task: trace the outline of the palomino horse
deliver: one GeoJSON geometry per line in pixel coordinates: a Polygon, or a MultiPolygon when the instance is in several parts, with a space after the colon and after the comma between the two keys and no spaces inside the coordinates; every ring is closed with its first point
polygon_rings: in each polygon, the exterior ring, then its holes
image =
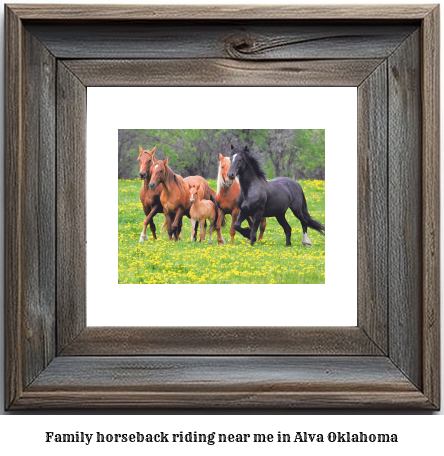
{"type": "MultiPolygon", "coordinates": [[[[231,244],[234,244],[235,229],[234,226],[238,217],[239,209],[237,202],[237,199],[240,192],[240,186],[237,178],[234,180],[230,180],[227,175],[231,164],[231,161],[229,157],[224,157],[219,152],[219,158],[220,160],[217,181],[217,186],[216,199],[218,206],[224,214],[230,214],[232,219],[230,231],[231,239],[231,244]]],[[[260,229],[259,242],[263,237],[266,225],[266,219],[264,216],[260,223],[260,229]]],[[[249,216],[247,220],[250,226],[252,226],[252,220],[249,216]]]]}
{"type": "Polygon", "coordinates": [[[143,182],[140,197],[146,217],[143,224],[143,228],[139,242],[144,242],[148,237],[146,234],[147,227],[149,223],[154,240],[157,239],[156,232],[156,228],[153,219],[156,214],[164,212],[160,200],[160,196],[162,192],[162,185],[159,185],[155,190],[151,190],[148,185],[151,178],[151,170],[155,160],[154,156],[156,148],[155,146],[151,151],[145,150],[139,145],[139,155],[138,159],[139,163],[139,177],[143,182]]]}
{"type": "Polygon", "coordinates": [[[302,243],[307,246],[312,244],[307,234],[307,227],[314,229],[324,235],[325,228],[322,224],[312,218],[308,212],[306,200],[301,186],[290,178],[280,177],[267,181],[266,176],[258,157],[249,151],[247,146],[243,149],[232,147],[232,160],[228,174],[229,180],[234,180],[238,175],[241,191],[237,200],[240,210],[234,229],[249,239],[252,246],[256,240],[257,229],[262,217],[275,217],[284,230],[286,237],[286,246],[291,246],[291,228],[284,216],[289,207],[293,213],[301,222],[303,233],[302,243]],[[251,229],[241,227],[242,222],[249,216],[253,217],[253,225],[251,229]]]}
{"type": "MultiPolygon", "coordinates": [[[[210,199],[211,193],[209,185],[203,177],[199,176],[190,176],[185,179],[175,173],[168,165],[168,158],[162,161],[160,160],[155,162],[152,171],[149,187],[153,191],[162,183],[163,189],[160,199],[166,219],[167,229],[170,241],[173,237],[177,241],[182,228],[182,219],[184,215],[190,218],[190,211],[191,205],[189,201],[189,185],[196,185],[200,182],[201,186],[199,191],[201,199],[210,199]]],[[[218,244],[225,244],[220,232],[220,225],[216,224],[216,228],[218,239],[218,244]]],[[[195,222],[192,222],[192,234],[195,227],[195,222]]]]}
{"type": "Polygon", "coordinates": [[[211,201],[207,200],[201,200],[199,193],[200,188],[200,184],[189,186],[189,195],[191,207],[190,210],[190,220],[196,222],[196,230],[198,221],[201,227],[200,234],[200,242],[204,241],[206,232],[205,227],[205,222],[207,218],[210,222],[209,233],[209,243],[212,243],[211,235],[218,217],[217,203],[213,197],[211,201]]]}

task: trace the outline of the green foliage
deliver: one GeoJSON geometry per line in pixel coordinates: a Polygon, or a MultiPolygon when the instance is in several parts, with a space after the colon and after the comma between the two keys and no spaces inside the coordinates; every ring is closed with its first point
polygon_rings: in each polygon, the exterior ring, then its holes
{"type": "Polygon", "coordinates": [[[306,178],[325,179],[325,130],[267,129],[226,129],[222,130],[200,129],[176,130],[159,130],[139,129],[137,130],[119,130],[119,165],[118,178],[123,179],[131,179],[137,176],[138,168],[136,159],[139,153],[139,143],[145,149],[151,149],[156,146],[156,159],[170,158],[175,172],[180,174],[184,177],[191,175],[200,175],[206,178],[216,178],[220,153],[225,156],[229,155],[231,144],[238,146],[247,146],[262,156],[264,167],[270,179],[279,176],[287,176],[295,179],[306,178]]]}

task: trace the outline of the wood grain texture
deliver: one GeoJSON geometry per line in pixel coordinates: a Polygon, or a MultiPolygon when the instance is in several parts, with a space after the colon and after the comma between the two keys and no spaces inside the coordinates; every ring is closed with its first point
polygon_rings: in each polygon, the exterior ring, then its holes
{"type": "Polygon", "coordinates": [[[59,352],[75,338],[86,325],[86,187],[85,183],[86,169],[86,87],[62,63],[58,62],[57,75],[57,331],[57,347],[59,352]]]}
{"type": "MultiPolygon", "coordinates": [[[[6,408],[152,407],[297,408],[439,408],[439,292],[438,103],[438,9],[434,6],[255,7],[144,7],[57,5],[16,5],[6,8],[6,220],[6,408]],[[146,69],[152,70],[151,82],[164,85],[169,72],[177,86],[194,84],[199,71],[201,80],[224,85],[331,85],[359,85],[360,110],[367,108],[368,116],[360,116],[360,191],[364,191],[360,209],[371,226],[360,226],[362,240],[359,266],[366,275],[359,299],[359,328],[268,328],[265,337],[261,328],[156,328],[85,328],[85,167],[86,83],[105,85],[137,85],[147,81],[146,69]],[[165,56],[153,64],[144,60],[106,61],[114,50],[108,33],[101,32],[127,20],[134,26],[143,19],[160,25],[152,34],[165,56]],[[55,86],[57,149],[51,156],[51,121],[53,61],[45,42],[33,34],[34,26],[45,19],[47,28],[60,25],[69,27],[58,41],[52,32],[53,47],[67,53],[67,60],[58,62],[55,86]],[[99,52],[92,62],[79,61],[69,28],[80,21],[93,26],[109,22],[94,39],[110,43],[102,51],[86,38],[79,41],[79,52],[99,52]],[[51,245],[52,212],[56,221],[56,310],[51,310],[51,245]],[[387,266],[383,260],[385,227],[374,224],[374,219],[382,219],[384,188],[387,184],[388,217],[387,266]],[[179,50],[167,49],[181,37],[177,24],[192,20],[194,28],[179,50]],[[387,115],[387,180],[383,166],[378,169],[378,159],[384,162],[384,111],[387,115]],[[359,36],[377,46],[362,46],[345,25],[364,26],[359,36]],[[32,198],[25,190],[29,180],[41,209],[28,208],[32,198]],[[161,27],[176,22],[176,35],[161,37],[161,27]],[[57,317],[57,351],[54,358],[50,333],[57,317]],[[422,30],[409,34],[397,48],[398,30],[410,31],[412,26],[422,30]],[[386,265],[388,289],[385,302],[382,276],[386,265]],[[28,247],[38,272],[26,265],[28,247]],[[27,239],[31,222],[37,233],[37,240],[27,239]],[[170,59],[194,53],[203,56],[198,59],[170,59]],[[25,166],[28,157],[36,167],[38,176],[25,166]],[[339,58],[348,46],[354,58],[339,58]],[[195,24],[206,30],[199,42],[195,24]],[[219,20],[225,23],[215,28],[204,26],[219,20]],[[51,182],[47,190],[42,184],[46,178],[51,182]],[[386,93],[388,109],[381,105],[386,93]],[[49,176],[55,163],[55,180],[49,176]],[[384,70],[389,84],[384,86],[384,70]],[[388,301],[388,316],[383,312],[388,301]]],[[[161,57],[148,38],[146,48],[161,57]]],[[[117,40],[114,51],[121,52],[121,41],[117,40]]]]}
{"type": "Polygon", "coordinates": [[[22,394],[23,388],[23,334],[22,329],[23,319],[23,285],[22,214],[23,182],[22,178],[23,136],[23,86],[21,69],[22,65],[22,39],[24,31],[21,23],[18,19],[10,10],[6,9],[5,14],[5,125],[6,132],[5,139],[5,170],[4,174],[5,196],[5,261],[5,380],[5,408],[9,407],[22,394]]]}
{"type": "Polygon", "coordinates": [[[338,408],[361,407],[415,407],[430,408],[427,399],[384,357],[205,357],[175,357],[58,357],[26,392],[17,407],[38,407],[42,402],[52,407],[105,407],[109,406],[170,408],[197,407],[203,408],[214,407],[244,408],[249,407],[334,407],[338,408]]]}
{"type": "Polygon", "coordinates": [[[439,406],[440,402],[440,334],[439,330],[440,314],[440,184],[439,176],[440,171],[440,139],[439,134],[440,116],[439,112],[440,98],[440,90],[439,53],[440,49],[439,32],[439,5],[423,21],[421,41],[424,60],[422,68],[422,88],[421,92],[423,113],[422,122],[423,135],[422,140],[422,159],[423,239],[423,298],[423,319],[422,324],[424,353],[423,358],[424,373],[422,378],[424,391],[433,403],[439,406]]]}
{"type": "Polygon", "coordinates": [[[24,351],[26,369],[24,379],[24,385],[31,383],[53,358],[56,350],[55,343],[55,245],[56,241],[55,208],[56,105],[55,59],[41,44],[38,40],[26,31],[24,43],[24,70],[26,74],[24,89],[24,145],[22,179],[22,219],[24,263],[23,272],[26,279],[23,289],[24,304],[23,309],[25,320],[24,329],[24,351]]]}
{"type": "Polygon", "coordinates": [[[385,410],[389,409],[400,410],[434,410],[422,393],[415,391],[400,391],[396,390],[371,392],[354,392],[353,385],[345,384],[342,391],[331,391],[309,392],[305,390],[292,392],[277,392],[273,393],[265,391],[241,392],[200,392],[188,393],[184,392],[170,393],[142,391],[111,392],[85,390],[81,391],[58,392],[57,389],[36,391],[32,390],[26,391],[18,402],[14,403],[14,410],[47,408],[52,409],[145,409],[149,408],[154,410],[165,409],[173,410],[184,409],[199,409],[203,410],[224,409],[237,413],[241,410],[248,413],[253,409],[257,413],[269,413],[270,409],[277,409],[287,413],[289,409],[319,409],[323,410],[334,409],[385,410]]]}
{"type": "Polygon", "coordinates": [[[34,383],[32,389],[37,390],[54,387],[67,391],[82,387],[88,390],[99,388],[117,391],[122,388],[130,388],[134,391],[146,390],[146,380],[150,379],[149,391],[180,392],[224,390],[230,384],[233,388],[230,392],[254,390],[261,391],[290,391],[295,389],[295,384],[303,385],[312,392],[318,390],[339,390],[346,384],[354,384],[356,391],[387,391],[391,390],[410,391],[416,390],[407,379],[384,357],[314,357],[260,357],[230,357],[194,356],[180,357],[170,356],[140,357],[136,356],[126,358],[110,356],[106,357],[74,357],[57,357],[50,366],[34,383]]]}
{"type": "Polygon", "coordinates": [[[86,86],[244,86],[357,86],[381,63],[381,59],[334,60],[308,61],[279,61],[243,62],[224,59],[181,59],[177,60],[67,60],[63,62],[86,86]]]}
{"type": "Polygon", "coordinates": [[[388,194],[389,234],[389,268],[390,274],[388,287],[389,293],[389,356],[413,383],[420,387],[422,383],[422,359],[421,326],[421,313],[423,286],[422,277],[422,188],[421,137],[421,100],[419,46],[420,35],[418,30],[388,59],[389,135],[388,174],[389,190],[388,194]]]}
{"type": "Polygon", "coordinates": [[[12,4],[7,6],[23,20],[62,20],[67,21],[84,20],[134,20],[234,20],[253,19],[304,20],[422,20],[431,10],[435,5],[373,5],[290,5],[266,6],[244,5],[208,5],[204,6],[154,5],[147,6],[135,5],[74,5],[40,5],[12,4]]]}
{"type": "Polygon", "coordinates": [[[75,23],[29,24],[28,28],[57,58],[98,59],[196,59],[210,58],[214,59],[251,60],[352,59],[387,58],[418,26],[413,24],[385,25],[381,23],[377,28],[369,23],[353,24],[338,23],[334,24],[310,23],[294,21],[283,22],[269,21],[232,21],[223,22],[219,21],[168,21],[127,23],[127,22],[107,23],[75,23]]]}
{"type": "Polygon", "coordinates": [[[360,328],[354,327],[309,328],[283,327],[246,328],[234,327],[193,328],[189,327],[143,327],[139,328],[125,327],[88,327],[60,354],[64,356],[101,356],[118,355],[122,356],[147,355],[311,355],[381,355],[381,351],[375,344],[360,328]]]}
{"type": "Polygon", "coordinates": [[[378,345],[384,354],[388,354],[387,326],[388,322],[387,278],[388,274],[388,220],[387,143],[388,139],[387,86],[387,65],[385,60],[360,86],[358,92],[358,304],[358,326],[369,335],[372,340],[378,345]]]}

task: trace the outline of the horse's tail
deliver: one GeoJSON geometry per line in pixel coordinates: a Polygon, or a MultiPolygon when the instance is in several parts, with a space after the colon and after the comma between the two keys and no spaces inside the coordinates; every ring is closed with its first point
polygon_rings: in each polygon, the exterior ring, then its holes
{"type": "Polygon", "coordinates": [[[325,236],[325,227],[319,222],[313,219],[310,215],[308,211],[307,205],[304,193],[302,193],[303,200],[302,209],[302,213],[305,219],[307,226],[317,231],[323,235],[325,236]]]}
{"type": "Polygon", "coordinates": [[[212,194],[210,194],[210,199],[213,203],[215,208],[215,218],[213,224],[215,226],[217,222],[218,216],[218,206],[214,195],[212,194]]]}
{"type": "MultiPolygon", "coordinates": [[[[214,229],[217,225],[217,222],[219,218],[220,220],[219,208],[216,201],[215,196],[216,195],[211,194],[210,197],[210,201],[214,204],[215,210],[215,218],[212,224],[212,225],[214,229]]],[[[225,215],[220,209],[220,213],[222,214],[221,225],[219,226],[224,227],[226,222],[225,215]]],[[[209,231],[209,226],[207,231],[209,231]]]]}
{"type": "Polygon", "coordinates": [[[166,217],[163,224],[161,227],[160,231],[162,232],[166,232],[167,230],[167,224],[166,217]]]}
{"type": "Polygon", "coordinates": [[[223,213],[222,212],[223,215],[221,223],[221,227],[225,227],[226,225],[226,215],[223,213]]]}
{"type": "MultiPolygon", "coordinates": [[[[161,232],[167,232],[168,225],[166,219],[165,220],[163,224],[160,229],[161,232]]],[[[181,229],[182,229],[182,225],[180,225],[180,230],[177,235],[178,237],[178,239],[180,239],[181,229]]]]}

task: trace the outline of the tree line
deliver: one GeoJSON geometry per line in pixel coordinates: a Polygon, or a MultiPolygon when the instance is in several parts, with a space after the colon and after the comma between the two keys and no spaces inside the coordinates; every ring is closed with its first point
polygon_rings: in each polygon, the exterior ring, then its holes
{"type": "Polygon", "coordinates": [[[280,176],[289,177],[293,179],[325,179],[325,130],[321,129],[230,129],[215,130],[209,129],[163,130],[137,129],[120,129],[118,135],[118,179],[135,179],[138,174],[138,165],[139,145],[149,150],[156,146],[156,159],[169,158],[169,164],[175,172],[185,177],[192,175],[200,175],[207,179],[216,179],[219,163],[219,153],[226,157],[230,154],[231,144],[237,147],[247,147],[261,156],[263,165],[269,179],[280,176]]]}

